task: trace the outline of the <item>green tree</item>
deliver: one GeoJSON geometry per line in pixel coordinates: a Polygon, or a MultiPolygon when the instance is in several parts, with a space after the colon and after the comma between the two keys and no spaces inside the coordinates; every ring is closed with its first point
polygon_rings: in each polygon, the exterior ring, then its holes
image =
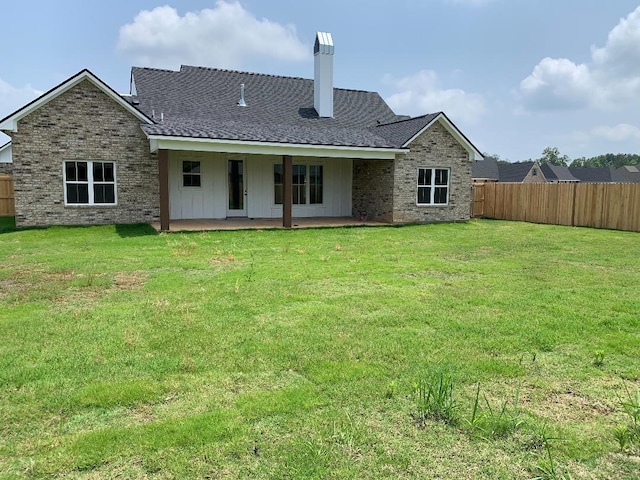
{"type": "Polygon", "coordinates": [[[510,163],[508,159],[504,158],[505,159],[501,158],[499,154],[491,154],[486,152],[482,152],[482,154],[485,160],[489,160],[493,159],[494,160],[498,163],[510,163]]]}
{"type": "Polygon", "coordinates": [[[546,147],[542,153],[542,157],[537,160],[541,163],[547,163],[558,166],[567,166],[570,162],[570,158],[566,155],[561,155],[557,147],[546,147]]]}

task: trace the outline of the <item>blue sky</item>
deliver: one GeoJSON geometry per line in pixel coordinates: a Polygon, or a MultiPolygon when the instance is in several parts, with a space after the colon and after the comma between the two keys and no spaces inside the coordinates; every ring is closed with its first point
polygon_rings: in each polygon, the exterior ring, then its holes
{"type": "Polygon", "coordinates": [[[180,63],[313,78],[312,46],[316,30],[331,31],[335,42],[334,85],[338,87],[378,91],[399,114],[417,115],[444,110],[481,151],[497,154],[512,161],[539,157],[544,147],[555,146],[572,158],[609,153],[640,153],[640,0],[329,0],[315,1],[301,0],[185,0],[170,2],[147,0],[92,2],[85,0],[4,2],[0,8],[3,44],[0,71],[0,118],[86,67],[118,91],[128,93],[131,65],[179,69],[180,63]]]}

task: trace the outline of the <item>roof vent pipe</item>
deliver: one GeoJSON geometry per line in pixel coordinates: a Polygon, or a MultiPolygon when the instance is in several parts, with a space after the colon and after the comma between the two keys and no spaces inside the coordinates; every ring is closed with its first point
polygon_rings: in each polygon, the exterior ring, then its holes
{"type": "Polygon", "coordinates": [[[245,101],[245,84],[241,84],[240,87],[240,98],[238,102],[237,101],[237,105],[242,107],[246,107],[247,105],[245,101]]]}
{"type": "Polygon", "coordinates": [[[326,32],[317,32],[314,47],[314,108],[320,117],[333,117],[333,64],[334,46],[331,34],[326,32]]]}

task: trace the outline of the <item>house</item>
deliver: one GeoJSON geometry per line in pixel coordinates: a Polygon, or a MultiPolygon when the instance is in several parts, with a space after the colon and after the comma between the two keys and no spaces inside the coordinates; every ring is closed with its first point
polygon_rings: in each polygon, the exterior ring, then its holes
{"type": "Polygon", "coordinates": [[[624,166],[619,168],[609,167],[569,167],[570,173],[584,183],[640,183],[640,172],[636,166],[624,166]]]}
{"type": "Polygon", "coordinates": [[[12,174],[12,145],[10,141],[3,144],[5,145],[0,145],[0,175],[12,174]]]}
{"type": "Polygon", "coordinates": [[[540,168],[544,176],[549,183],[577,183],[581,181],[572,175],[569,170],[568,167],[555,165],[548,163],[543,163],[540,168]]]}
{"type": "Polygon", "coordinates": [[[472,167],[472,182],[475,184],[482,184],[492,182],[497,182],[499,179],[499,170],[497,161],[493,158],[486,157],[481,160],[474,160],[472,167]]]}
{"type": "Polygon", "coordinates": [[[179,71],[144,68],[132,68],[129,95],[120,95],[89,71],[85,69],[0,121],[0,130],[11,136],[17,225],[83,224],[159,222],[163,230],[169,230],[172,221],[183,219],[222,219],[232,217],[281,218],[285,227],[291,226],[292,217],[360,217],[392,223],[469,220],[471,169],[473,160],[483,156],[443,112],[409,118],[396,115],[377,92],[333,88],[333,42],[330,34],[318,32],[314,47],[314,80],[198,67],[182,66],[179,71]]]}
{"type": "Polygon", "coordinates": [[[498,163],[499,178],[498,182],[533,183],[546,183],[547,179],[541,169],[540,164],[536,161],[527,161],[529,162],[513,163],[498,163]]]}
{"type": "Polygon", "coordinates": [[[480,184],[494,182],[523,183],[546,183],[547,181],[538,162],[523,162],[513,163],[499,162],[494,158],[485,158],[481,160],[474,160],[472,168],[472,180],[473,184],[480,184]]]}
{"type": "Polygon", "coordinates": [[[640,183],[640,165],[634,165],[630,166],[625,166],[619,167],[614,175],[615,178],[622,178],[621,182],[628,183],[640,183]]]}

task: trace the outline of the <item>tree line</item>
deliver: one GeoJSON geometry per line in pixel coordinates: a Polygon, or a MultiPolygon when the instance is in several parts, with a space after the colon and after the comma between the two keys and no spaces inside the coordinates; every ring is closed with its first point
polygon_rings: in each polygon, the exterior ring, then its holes
{"type": "MultiPolygon", "coordinates": [[[[571,160],[567,155],[560,154],[558,147],[548,147],[543,150],[541,157],[536,159],[540,163],[547,163],[559,166],[584,167],[609,167],[618,168],[623,166],[640,165],[640,154],[616,154],[610,153],[588,158],[582,157],[571,160]]],[[[497,154],[482,153],[485,159],[493,159],[500,163],[510,163],[507,159],[503,159],[497,154]]],[[[526,161],[533,161],[531,159],[526,161]]]]}

